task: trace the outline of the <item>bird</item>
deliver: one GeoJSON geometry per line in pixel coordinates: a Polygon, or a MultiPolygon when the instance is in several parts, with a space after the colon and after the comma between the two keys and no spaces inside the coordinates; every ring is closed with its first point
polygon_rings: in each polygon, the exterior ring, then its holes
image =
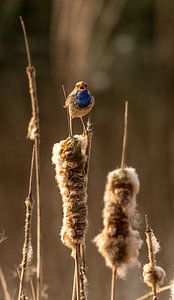
{"type": "Polygon", "coordinates": [[[95,102],[94,98],[90,92],[88,88],[88,84],[83,81],[78,81],[80,82],[77,82],[74,88],[70,94],[66,97],[65,105],[64,107],[68,109],[69,117],[69,123],[70,131],[70,135],[72,135],[72,119],[75,118],[80,118],[83,126],[84,132],[85,134],[86,130],[82,117],[83,117],[88,114],[89,114],[93,107],[95,102]]]}

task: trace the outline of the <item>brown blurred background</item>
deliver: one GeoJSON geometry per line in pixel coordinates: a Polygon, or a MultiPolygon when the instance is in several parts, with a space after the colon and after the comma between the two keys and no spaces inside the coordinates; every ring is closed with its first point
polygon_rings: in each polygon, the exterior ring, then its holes
{"type": "MultiPolygon", "coordinates": [[[[89,179],[89,227],[87,237],[87,258],[90,300],[109,299],[110,279],[110,272],[91,241],[102,227],[101,213],[103,206],[103,194],[107,172],[120,165],[123,125],[124,101],[129,100],[129,117],[127,163],[136,168],[140,178],[141,191],[137,200],[142,222],[141,227],[142,236],[144,240],[144,214],[148,214],[150,222],[161,244],[162,250],[158,257],[158,262],[167,272],[166,284],[174,275],[174,230],[173,225],[174,203],[174,100],[174,0],[139,1],[113,0],[66,1],[1,0],[0,5],[0,145],[0,231],[5,230],[8,240],[0,245],[0,264],[6,277],[11,294],[15,296],[18,280],[13,276],[13,272],[20,263],[24,234],[24,202],[27,192],[31,151],[31,143],[26,138],[26,132],[31,113],[28,85],[25,69],[26,65],[26,57],[22,33],[18,17],[22,14],[28,31],[33,61],[37,71],[37,78],[41,127],[41,178],[43,222],[44,282],[48,287],[48,299],[71,299],[71,293],[73,265],[69,250],[61,244],[59,236],[62,214],[61,199],[56,185],[54,168],[51,164],[52,145],[67,136],[66,112],[62,107],[64,102],[61,86],[63,82],[68,93],[72,89],[76,81],[83,79],[89,83],[89,87],[96,100],[96,105],[92,115],[94,131],[89,179]]],[[[148,290],[143,283],[141,269],[130,271],[125,281],[118,280],[118,299],[132,300],[148,290]]],[[[141,253],[142,264],[147,261],[146,247],[144,243],[141,253]]],[[[75,130],[80,133],[81,129],[78,120],[75,120],[75,130]]],[[[35,232],[36,222],[33,221],[33,245],[36,241],[35,232]]],[[[167,292],[160,299],[168,299],[167,292]]],[[[0,290],[0,298],[4,297],[0,290]]]]}

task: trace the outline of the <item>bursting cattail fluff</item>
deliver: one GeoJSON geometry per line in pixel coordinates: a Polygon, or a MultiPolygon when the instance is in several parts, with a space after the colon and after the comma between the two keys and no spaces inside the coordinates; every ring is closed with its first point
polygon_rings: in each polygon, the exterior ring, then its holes
{"type": "Polygon", "coordinates": [[[103,223],[104,227],[101,233],[95,237],[94,241],[96,244],[100,253],[105,259],[106,265],[111,268],[116,268],[119,276],[123,278],[126,274],[128,267],[134,266],[139,264],[138,257],[142,242],[138,231],[134,229],[135,225],[138,221],[138,215],[136,209],[136,196],[139,191],[139,182],[138,177],[134,169],[129,167],[122,169],[116,169],[108,174],[106,187],[104,195],[103,223]]]}
{"type": "Polygon", "coordinates": [[[159,266],[157,266],[155,265],[153,269],[150,264],[150,263],[143,265],[143,275],[144,281],[149,287],[153,287],[154,283],[154,282],[159,286],[163,284],[164,280],[164,279],[166,275],[165,271],[159,266]]]}
{"type": "Polygon", "coordinates": [[[87,158],[86,154],[87,142],[87,136],[77,135],[76,136],[67,138],[59,143],[54,144],[53,149],[52,161],[55,165],[56,171],[56,180],[58,184],[62,198],[63,204],[63,224],[61,230],[61,240],[65,245],[73,250],[76,244],[84,244],[85,240],[85,236],[87,225],[87,194],[86,190],[87,184],[87,158]]]}
{"type": "Polygon", "coordinates": [[[25,238],[22,251],[23,256],[22,260],[21,265],[22,268],[27,269],[31,263],[33,258],[33,252],[32,241],[31,232],[32,218],[33,204],[33,200],[30,194],[26,199],[25,201],[26,207],[26,211],[25,228],[25,238]]]}
{"type": "Polygon", "coordinates": [[[145,264],[143,267],[143,275],[144,281],[149,287],[153,288],[155,284],[156,285],[159,286],[163,284],[166,274],[164,270],[159,266],[156,265],[156,261],[155,256],[160,250],[160,245],[153,231],[149,226],[147,223],[146,236],[146,241],[148,249],[148,251],[149,263],[145,264]]]}

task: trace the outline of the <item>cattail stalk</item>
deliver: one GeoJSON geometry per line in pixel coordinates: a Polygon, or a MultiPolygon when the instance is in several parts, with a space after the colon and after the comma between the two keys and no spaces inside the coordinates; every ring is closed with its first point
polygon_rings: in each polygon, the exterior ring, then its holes
{"type": "Polygon", "coordinates": [[[32,258],[32,248],[31,235],[32,215],[33,207],[32,188],[33,169],[34,165],[34,145],[33,147],[31,163],[30,175],[29,182],[29,188],[28,195],[25,201],[26,208],[25,227],[25,235],[23,249],[23,256],[21,266],[20,281],[18,295],[18,300],[20,300],[22,296],[23,287],[24,281],[25,273],[28,267],[31,262],[32,258]]]}
{"type": "Polygon", "coordinates": [[[72,300],[76,300],[77,296],[76,289],[76,266],[74,266],[74,274],[73,281],[72,296],[72,300]]]}
{"type": "Polygon", "coordinates": [[[58,183],[63,203],[63,225],[61,231],[61,239],[63,243],[72,250],[72,255],[75,260],[75,268],[72,299],[85,300],[87,299],[86,291],[85,258],[85,236],[88,222],[87,219],[87,191],[88,175],[90,151],[91,146],[92,130],[90,124],[88,124],[87,133],[84,135],[69,136],[66,140],[54,145],[52,160],[56,167],[56,179],[58,183]]]}
{"type": "Polygon", "coordinates": [[[80,295],[80,253],[79,244],[78,244],[76,245],[75,246],[75,250],[74,248],[75,254],[74,258],[75,260],[75,269],[76,281],[75,279],[76,287],[76,292],[77,300],[81,300],[80,295]]]}
{"type": "MultiPolygon", "coordinates": [[[[69,136],[73,137],[71,136],[73,136],[72,127],[72,119],[70,114],[70,110],[68,106],[67,113],[67,115],[68,127],[69,136]]],[[[67,97],[64,85],[62,83],[62,88],[64,96],[65,102],[67,98],[67,97]]]]}
{"type": "Polygon", "coordinates": [[[35,159],[36,181],[36,188],[37,210],[37,292],[36,299],[39,300],[41,299],[42,283],[42,271],[41,273],[42,267],[41,265],[42,261],[42,253],[41,248],[42,242],[41,219],[41,211],[40,188],[40,137],[39,114],[39,109],[37,96],[36,77],[36,70],[32,64],[30,52],[27,35],[24,22],[20,16],[21,24],[23,31],[26,49],[28,63],[28,67],[26,69],[29,85],[29,91],[31,99],[32,113],[32,117],[28,129],[28,135],[27,137],[34,141],[35,149],[35,159]]]}
{"type": "Polygon", "coordinates": [[[124,122],[124,127],[123,142],[122,150],[121,163],[121,169],[124,169],[125,167],[126,160],[126,156],[127,140],[127,133],[128,117],[128,101],[125,102],[125,107],[124,122]]]}
{"type": "Polygon", "coordinates": [[[127,139],[127,126],[128,104],[126,101],[125,108],[124,131],[121,165],[121,168],[120,168],[108,173],[107,181],[104,196],[103,223],[104,227],[100,234],[97,235],[94,240],[100,254],[104,257],[106,265],[112,269],[111,296],[111,300],[114,300],[116,292],[115,287],[116,275],[123,278],[126,274],[128,267],[139,264],[138,257],[142,242],[138,231],[133,228],[137,225],[136,196],[139,191],[139,182],[138,177],[134,169],[125,166],[126,157],[125,159],[127,139]]]}
{"type": "Polygon", "coordinates": [[[115,287],[116,283],[115,285],[116,279],[116,275],[117,271],[115,267],[113,267],[112,270],[112,274],[111,289],[111,300],[114,300],[115,298],[115,287]]]}
{"type": "MultiPolygon", "coordinates": [[[[125,104],[125,108],[124,121],[124,126],[123,143],[122,147],[121,164],[121,169],[124,170],[125,166],[126,158],[126,154],[127,138],[127,128],[128,120],[127,122],[128,116],[128,103],[126,100],[125,104]]],[[[116,289],[115,288],[116,282],[117,268],[115,267],[112,268],[112,272],[111,289],[111,300],[114,300],[115,298],[116,289]]]]}

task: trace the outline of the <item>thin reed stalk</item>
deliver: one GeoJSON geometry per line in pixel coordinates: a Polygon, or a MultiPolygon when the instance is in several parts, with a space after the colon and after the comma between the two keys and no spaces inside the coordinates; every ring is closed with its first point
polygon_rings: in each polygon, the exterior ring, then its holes
{"type": "Polygon", "coordinates": [[[112,270],[112,274],[111,287],[111,300],[115,300],[115,288],[116,274],[117,272],[115,266],[112,270]]]}
{"type": "Polygon", "coordinates": [[[77,300],[81,300],[80,293],[80,247],[78,243],[75,247],[75,266],[76,282],[76,290],[77,300]]]}
{"type": "Polygon", "coordinates": [[[25,227],[25,235],[23,249],[23,256],[21,266],[20,281],[18,295],[18,300],[20,300],[22,296],[23,287],[25,274],[27,268],[31,262],[32,258],[32,248],[31,235],[32,215],[33,207],[32,188],[33,171],[34,163],[34,157],[35,153],[34,146],[33,147],[31,162],[30,174],[29,181],[29,186],[28,195],[25,201],[26,208],[25,227]]]}
{"type": "Polygon", "coordinates": [[[125,104],[125,108],[124,123],[124,127],[123,142],[122,148],[121,163],[121,169],[124,169],[125,167],[126,160],[126,156],[127,140],[127,129],[128,125],[127,127],[128,123],[128,101],[126,101],[125,104]]]}
{"type": "Polygon", "coordinates": [[[29,91],[31,100],[32,112],[32,117],[28,129],[28,135],[27,137],[34,141],[35,149],[35,159],[36,181],[36,188],[37,210],[37,288],[36,299],[39,300],[41,299],[42,283],[42,251],[41,247],[42,243],[41,217],[41,211],[40,188],[40,137],[39,114],[39,109],[37,96],[36,77],[36,70],[32,64],[30,52],[27,35],[24,22],[20,16],[21,24],[24,36],[25,45],[26,49],[28,64],[26,70],[28,78],[29,86],[29,91]]]}
{"type": "MultiPolygon", "coordinates": [[[[127,134],[128,116],[128,101],[126,101],[125,104],[124,122],[123,142],[122,145],[121,164],[121,169],[124,170],[126,161],[126,157],[127,139],[127,134]]],[[[115,300],[116,294],[116,289],[115,284],[116,286],[116,280],[117,268],[115,266],[112,268],[112,272],[111,289],[111,300],[115,300]]]]}
{"type": "Polygon", "coordinates": [[[32,300],[36,300],[36,297],[33,283],[31,276],[29,279],[31,292],[32,296],[32,300]]]}
{"type": "Polygon", "coordinates": [[[76,300],[77,296],[76,291],[76,276],[75,265],[74,267],[74,273],[73,282],[72,295],[72,300],[76,300]]]}
{"type": "Polygon", "coordinates": [[[6,279],[5,281],[5,277],[3,273],[1,267],[0,269],[0,280],[2,288],[2,289],[4,296],[4,300],[12,300],[12,299],[8,291],[6,279]]]}
{"type": "MultiPolygon", "coordinates": [[[[70,113],[70,109],[68,106],[67,113],[68,129],[69,135],[71,138],[73,136],[72,125],[72,119],[70,113]]],[[[67,98],[67,97],[64,85],[62,83],[62,88],[64,96],[65,102],[67,98]]]]}

